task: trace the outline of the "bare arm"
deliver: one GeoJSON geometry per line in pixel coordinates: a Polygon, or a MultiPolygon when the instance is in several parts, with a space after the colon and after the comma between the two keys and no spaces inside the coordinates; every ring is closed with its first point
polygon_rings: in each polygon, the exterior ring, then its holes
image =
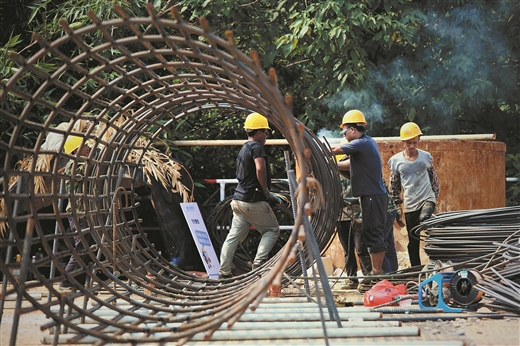
{"type": "Polygon", "coordinates": [[[342,154],[344,153],[340,146],[333,146],[335,147],[331,147],[331,152],[333,155],[342,154]]]}
{"type": "Polygon", "coordinates": [[[265,161],[263,157],[257,157],[259,158],[255,158],[254,163],[255,161],[256,172],[257,178],[266,197],[267,198],[270,196],[267,183],[267,172],[266,165],[265,161]]]}
{"type": "Polygon", "coordinates": [[[341,161],[337,163],[339,170],[345,171],[350,170],[350,159],[346,159],[348,160],[341,161]]]}

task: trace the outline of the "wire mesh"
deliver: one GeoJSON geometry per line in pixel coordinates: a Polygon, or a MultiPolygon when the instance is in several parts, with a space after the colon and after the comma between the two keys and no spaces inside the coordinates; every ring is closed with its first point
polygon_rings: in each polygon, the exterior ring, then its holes
{"type": "MultiPolygon", "coordinates": [[[[213,34],[203,18],[200,28],[184,22],[174,8],[172,14],[175,20],[159,18],[150,5],[148,18],[133,18],[116,6],[120,18],[102,22],[90,13],[92,25],[74,30],[63,21],[64,37],[49,43],[37,34],[33,36],[42,48],[27,60],[17,54],[10,55],[21,67],[9,81],[0,83],[1,117],[13,125],[10,141],[0,141],[0,150],[5,153],[0,218],[2,225],[0,269],[3,275],[2,296],[17,294],[16,315],[41,310],[51,319],[42,329],[55,329],[54,344],[58,342],[60,331],[74,330],[77,334],[67,341],[73,343],[92,337],[100,344],[108,342],[185,342],[198,332],[209,335],[225,321],[231,324],[238,319],[251,304],[258,304],[271,284],[280,284],[283,270],[293,261],[300,226],[309,232],[304,209],[310,196],[322,194],[329,204],[309,216],[321,249],[329,242],[339,213],[339,181],[331,159],[319,140],[292,116],[290,97],[282,97],[276,83],[275,71],[264,73],[254,52],[247,56],[237,49],[229,32],[225,40],[213,34]],[[263,114],[287,139],[296,158],[300,178],[295,228],[270,271],[262,275],[254,273],[223,281],[195,277],[165,262],[150,243],[140,225],[137,209],[141,203],[134,189],[146,180],[143,171],[147,153],[154,149],[152,144],[165,131],[171,131],[179,120],[191,116],[195,117],[210,109],[232,109],[263,114]],[[64,153],[63,142],[70,136],[81,136],[81,146],[93,148],[87,157],[64,153]],[[36,301],[28,292],[32,288],[44,286],[49,292],[47,302],[36,301]],[[324,183],[319,191],[308,191],[305,178],[310,175],[324,183]],[[77,259],[81,268],[70,273],[64,269],[71,254],[77,259]],[[43,56],[51,57],[58,67],[49,71],[38,63],[43,56]],[[92,34],[104,36],[105,43],[92,47],[86,38],[92,34]],[[96,329],[84,329],[77,323],[87,318],[99,323],[96,329]],[[37,133],[36,141],[32,147],[23,144],[27,132],[37,133]],[[65,279],[72,283],[72,291],[64,293],[56,285],[65,279]],[[86,222],[76,233],[67,231],[69,218],[76,225],[86,222]],[[22,307],[21,298],[30,301],[31,307],[22,307]],[[52,137],[58,145],[49,149],[48,142],[52,137]],[[76,47],[72,56],[65,54],[71,46],[76,47]],[[25,281],[29,271],[37,280],[25,281]],[[31,260],[36,247],[41,255],[31,260]],[[21,83],[28,85],[29,91],[18,88],[21,83]],[[16,254],[20,255],[20,263],[13,260],[16,254]],[[78,240],[84,248],[74,246],[78,240]],[[68,162],[70,170],[64,170],[68,162]]],[[[15,345],[18,322],[15,318],[10,344],[15,345]]]]}

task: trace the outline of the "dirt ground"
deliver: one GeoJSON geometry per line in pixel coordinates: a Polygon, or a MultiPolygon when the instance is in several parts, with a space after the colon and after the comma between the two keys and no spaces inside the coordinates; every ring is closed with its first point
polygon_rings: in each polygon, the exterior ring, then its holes
{"type": "MultiPolygon", "coordinates": [[[[439,319],[432,315],[432,320],[424,322],[403,322],[404,326],[419,326],[421,335],[417,339],[416,345],[431,343],[442,345],[448,341],[459,341],[468,346],[482,346],[489,345],[512,346],[520,345],[520,318],[506,317],[502,319],[485,319],[473,317],[451,320],[445,320],[439,319]]],[[[16,341],[16,346],[33,346],[42,345],[42,338],[50,335],[49,330],[42,331],[41,327],[50,322],[42,312],[33,312],[21,316],[16,341]]],[[[9,345],[13,321],[14,301],[6,301],[0,329],[0,346],[9,345]]],[[[362,300],[362,295],[354,290],[339,290],[332,290],[336,296],[341,296],[343,301],[358,302],[362,300]]],[[[400,339],[392,338],[376,338],[380,340],[370,339],[379,344],[399,344],[400,339]]],[[[366,340],[353,338],[352,343],[361,342],[366,340]]],[[[288,289],[283,292],[289,292],[286,296],[291,295],[288,289]]],[[[338,302],[338,306],[343,305],[338,302]]],[[[387,316],[386,312],[383,316],[387,316]]]]}
{"type": "MultiPolygon", "coordinates": [[[[472,317],[472,313],[468,313],[468,318],[457,318],[453,320],[438,318],[437,314],[430,314],[426,316],[432,319],[424,322],[403,322],[403,326],[416,326],[420,328],[421,334],[421,340],[417,343],[434,341],[439,345],[443,345],[443,340],[461,341],[467,346],[516,346],[520,345],[520,316],[505,316],[501,319],[495,319],[472,317]]],[[[362,302],[363,295],[354,290],[343,291],[341,288],[337,290],[333,290],[333,294],[341,296],[340,302],[344,301],[355,302],[362,302]]],[[[481,308],[473,314],[493,313],[488,308],[481,308]]],[[[383,313],[383,318],[389,316],[387,313],[383,313]]],[[[446,315],[449,319],[449,313],[440,315],[446,315]]]]}

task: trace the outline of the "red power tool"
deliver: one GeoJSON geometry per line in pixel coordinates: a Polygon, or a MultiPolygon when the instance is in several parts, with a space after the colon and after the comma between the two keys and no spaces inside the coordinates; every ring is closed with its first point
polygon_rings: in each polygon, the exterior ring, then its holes
{"type": "Polygon", "coordinates": [[[394,285],[388,280],[384,279],[376,284],[369,290],[364,293],[364,300],[363,302],[364,306],[394,305],[400,305],[401,300],[397,299],[400,297],[407,296],[408,292],[406,286],[403,284],[394,285]],[[394,301],[397,301],[393,304],[388,304],[394,301]]]}

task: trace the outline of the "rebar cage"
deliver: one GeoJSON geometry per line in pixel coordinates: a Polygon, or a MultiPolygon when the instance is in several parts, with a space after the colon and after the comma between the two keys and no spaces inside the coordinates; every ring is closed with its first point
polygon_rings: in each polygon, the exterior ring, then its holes
{"type": "MultiPolygon", "coordinates": [[[[281,97],[274,70],[265,74],[254,51],[248,56],[237,49],[230,33],[225,40],[211,33],[205,20],[200,20],[201,28],[183,22],[175,9],[171,10],[174,19],[159,18],[150,5],[148,18],[133,18],[117,7],[118,19],[102,22],[91,14],[92,25],[74,30],[62,21],[64,36],[50,43],[38,35],[34,36],[42,48],[27,60],[15,53],[11,56],[20,66],[19,71],[0,88],[1,116],[14,125],[9,142],[0,141],[0,150],[5,151],[2,200],[0,220],[3,225],[0,266],[3,276],[2,296],[17,295],[17,314],[41,310],[52,320],[41,329],[55,328],[56,343],[61,330],[74,329],[77,333],[72,343],[91,335],[101,342],[175,341],[181,344],[200,332],[211,333],[225,321],[235,322],[251,303],[258,303],[272,283],[279,284],[283,270],[294,261],[298,236],[303,239],[302,228],[316,236],[320,250],[329,243],[339,212],[339,179],[324,145],[292,116],[290,97],[281,97]],[[139,204],[134,192],[146,154],[163,131],[169,131],[180,119],[213,109],[233,109],[264,114],[288,141],[298,164],[299,175],[295,229],[287,244],[277,256],[271,270],[265,275],[244,275],[237,279],[223,281],[199,278],[188,274],[163,261],[141,230],[136,209],[139,204]],[[323,182],[321,191],[329,206],[315,210],[311,218],[313,229],[305,226],[304,219],[309,213],[306,179],[311,172],[315,180],[323,182]],[[63,144],[71,135],[81,137],[80,150],[84,145],[92,148],[87,157],[64,153],[63,144]],[[35,286],[45,286],[49,292],[47,302],[37,301],[27,292],[35,286]],[[27,130],[40,132],[32,148],[20,144],[27,130]],[[85,330],[76,322],[91,317],[99,322],[100,328],[85,330]],[[76,258],[82,269],[71,272],[65,272],[65,264],[71,254],[76,258]],[[51,56],[58,67],[50,72],[38,63],[43,56],[51,56]],[[85,39],[88,34],[102,35],[106,42],[92,48],[85,39]],[[87,226],[75,233],[67,232],[69,218],[76,224],[86,221],[87,226]],[[63,293],[56,287],[65,278],[73,284],[72,292],[63,293]],[[30,79],[35,88],[29,93],[17,87],[30,79]],[[74,56],[67,56],[59,49],[77,46],[74,56]],[[42,256],[31,259],[30,252],[33,247],[41,248],[42,256]],[[33,304],[28,308],[21,308],[21,296],[33,304]],[[37,280],[25,281],[27,272],[32,272],[37,280]],[[87,276],[86,285],[77,278],[82,274],[87,276]],[[20,262],[12,261],[15,253],[20,254],[20,262]],[[41,273],[44,267],[49,267],[49,276],[41,273]],[[79,240],[84,248],[74,246],[79,240]],[[52,138],[57,146],[49,146],[52,138]],[[22,159],[22,165],[13,164],[22,159]]],[[[15,345],[17,326],[14,322],[11,344],[15,345]]]]}

